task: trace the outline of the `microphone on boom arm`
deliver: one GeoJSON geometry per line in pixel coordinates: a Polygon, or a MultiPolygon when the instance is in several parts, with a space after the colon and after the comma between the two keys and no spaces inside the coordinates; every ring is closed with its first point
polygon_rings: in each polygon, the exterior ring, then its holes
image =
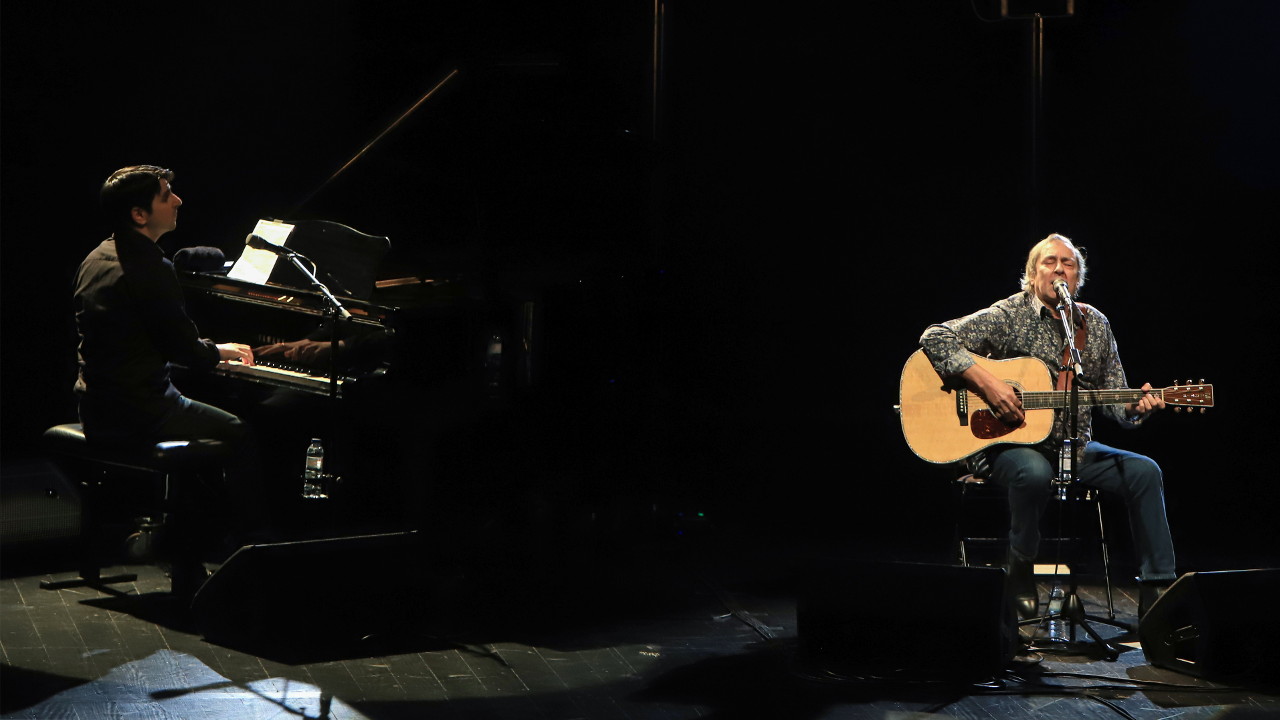
{"type": "Polygon", "coordinates": [[[300,254],[279,245],[274,244],[255,234],[251,234],[246,237],[245,245],[251,248],[268,251],[277,255],[286,256],[296,255],[300,257],[305,257],[300,254]]]}

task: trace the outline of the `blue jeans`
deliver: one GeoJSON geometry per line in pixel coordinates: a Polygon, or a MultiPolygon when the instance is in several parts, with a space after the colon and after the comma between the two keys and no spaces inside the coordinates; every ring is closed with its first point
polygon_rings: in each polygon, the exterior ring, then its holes
{"type": "MultiPolygon", "coordinates": [[[[1077,473],[1080,482],[1122,499],[1127,509],[1141,581],[1170,581],[1176,579],[1175,555],[1165,510],[1162,473],[1158,465],[1148,457],[1090,441],[1084,452],[1077,473]]],[[[988,452],[991,469],[991,481],[1007,488],[1010,508],[1009,544],[1012,550],[1025,559],[1036,558],[1040,541],[1040,519],[1055,491],[1057,459],[1032,446],[1011,446],[988,452]]]]}
{"type": "Polygon", "coordinates": [[[183,396],[179,398],[178,404],[163,417],[151,434],[157,440],[172,439],[209,438],[220,440],[239,447],[252,441],[247,426],[235,415],[218,408],[183,396]]]}
{"type": "Polygon", "coordinates": [[[249,439],[248,427],[235,415],[208,404],[179,395],[164,409],[158,420],[150,403],[146,412],[137,411],[134,403],[113,399],[102,399],[96,396],[79,397],[79,415],[89,441],[102,446],[126,446],[170,440],[205,438],[217,439],[238,446],[249,439]]]}

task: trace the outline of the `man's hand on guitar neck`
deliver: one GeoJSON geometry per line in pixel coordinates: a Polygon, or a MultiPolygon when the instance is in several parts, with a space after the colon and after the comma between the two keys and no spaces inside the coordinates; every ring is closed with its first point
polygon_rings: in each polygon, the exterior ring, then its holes
{"type": "Polygon", "coordinates": [[[1151,393],[1152,387],[1151,383],[1146,383],[1140,388],[1145,392],[1137,403],[1131,403],[1126,405],[1127,416],[1133,423],[1141,420],[1151,413],[1166,407],[1166,403],[1163,396],[1151,393]]]}
{"type": "Polygon", "coordinates": [[[984,400],[998,418],[1007,424],[1015,426],[1020,425],[1025,418],[1020,398],[1011,386],[981,366],[974,364],[960,374],[967,386],[984,400]]]}

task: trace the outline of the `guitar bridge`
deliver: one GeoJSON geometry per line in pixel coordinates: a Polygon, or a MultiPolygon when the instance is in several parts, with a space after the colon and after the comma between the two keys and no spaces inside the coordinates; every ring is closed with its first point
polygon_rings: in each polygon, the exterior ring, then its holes
{"type": "Polygon", "coordinates": [[[960,426],[966,426],[969,424],[968,401],[968,391],[964,389],[958,389],[955,394],[956,396],[956,409],[960,426]]]}

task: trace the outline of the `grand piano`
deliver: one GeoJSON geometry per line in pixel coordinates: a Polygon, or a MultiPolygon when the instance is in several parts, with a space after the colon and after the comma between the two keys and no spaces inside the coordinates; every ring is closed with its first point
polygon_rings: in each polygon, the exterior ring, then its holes
{"type": "Polygon", "coordinates": [[[297,484],[306,445],[312,437],[323,437],[327,451],[326,470],[344,478],[340,495],[353,517],[379,517],[368,528],[381,528],[381,517],[402,512],[409,515],[429,505],[421,496],[430,483],[429,457],[442,436],[501,404],[513,367],[502,356],[517,353],[520,342],[505,342],[513,309],[463,278],[379,277],[378,262],[389,246],[388,238],[367,235],[335,221],[297,221],[282,246],[315,262],[315,274],[351,317],[337,321],[331,302],[288,263],[276,262],[263,282],[238,277],[226,267],[178,270],[189,313],[205,337],[260,346],[306,340],[331,349],[336,326],[340,351],[317,362],[295,364],[262,357],[254,367],[221,362],[211,374],[179,373],[174,380],[185,394],[241,415],[255,426],[268,479],[278,493],[274,504],[297,503],[297,484]]]}
{"type": "Polygon", "coordinates": [[[470,375],[492,392],[500,390],[503,320],[492,304],[464,280],[409,277],[378,279],[378,264],[390,248],[389,238],[369,235],[334,221],[308,220],[295,223],[274,223],[288,228],[288,236],[280,246],[313,262],[315,275],[350,317],[335,321],[335,309],[325,292],[281,256],[260,281],[235,273],[245,256],[232,267],[179,272],[190,314],[206,336],[260,347],[305,339],[320,343],[332,342],[336,328],[341,351],[322,362],[294,363],[266,357],[253,366],[221,362],[214,373],[238,381],[340,398],[348,385],[396,372],[417,385],[470,375]]]}
{"type": "MultiPolygon", "coordinates": [[[[476,482],[475,466],[518,455],[504,439],[520,431],[501,414],[510,407],[516,415],[529,406],[541,377],[544,288],[561,283],[573,264],[537,244],[565,236],[583,196],[565,190],[567,183],[585,183],[596,193],[623,187],[566,161],[558,133],[538,144],[548,162],[529,167],[524,134],[511,132],[505,114],[492,112],[494,100],[504,100],[511,78],[503,67],[470,75],[466,92],[440,94],[432,132],[408,132],[410,115],[460,73],[450,72],[319,187],[272,221],[295,225],[283,244],[316,262],[318,275],[352,315],[337,325],[343,347],[334,365],[292,366],[266,361],[253,368],[222,364],[212,376],[175,378],[184,393],[247,417],[269,437],[261,443],[265,455],[279,455],[278,474],[295,500],[305,447],[312,436],[325,438],[326,462],[361,491],[391,482],[403,486],[391,511],[448,505],[414,496],[422,487],[476,482]],[[440,447],[477,462],[453,460],[456,470],[423,470],[422,455],[440,447]],[[353,228],[376,221],[378,226],[412,239],[393,250],[389,239],[353,228]],[[374,146],[398,126],[395,154],[380,152],[374,146]],[[522,157],[519,176],[492,172],[513,157],[522,157]],[[545,180],[550,170],[563,174],[556,183],[545,180]],[[276,406],[288,406],[283,416],[273,413],[276,406]],[[551,267],[555,282],[541,277],[551,267]]],[[[179,272],[189,313],[205,337],[257,346],[308,339],[323,342],[336,326],[325,298],[285,262],[277,262],[266,277],[248,281],[219,266],[179,272]]],[[[575,327],[565,332],[561,353],[567,357],[588,340],[575,327]]],[[[599,160],[595,143],[581,151],[612,168],[633,166],[612,157],[599,160]]],[[[575,236],[594,253],[602,247],[595,231],[587,238],[579,228],[575,236]]],[[[542,133],[548,124],[540,117],[514,120],[542,133]]]]}

